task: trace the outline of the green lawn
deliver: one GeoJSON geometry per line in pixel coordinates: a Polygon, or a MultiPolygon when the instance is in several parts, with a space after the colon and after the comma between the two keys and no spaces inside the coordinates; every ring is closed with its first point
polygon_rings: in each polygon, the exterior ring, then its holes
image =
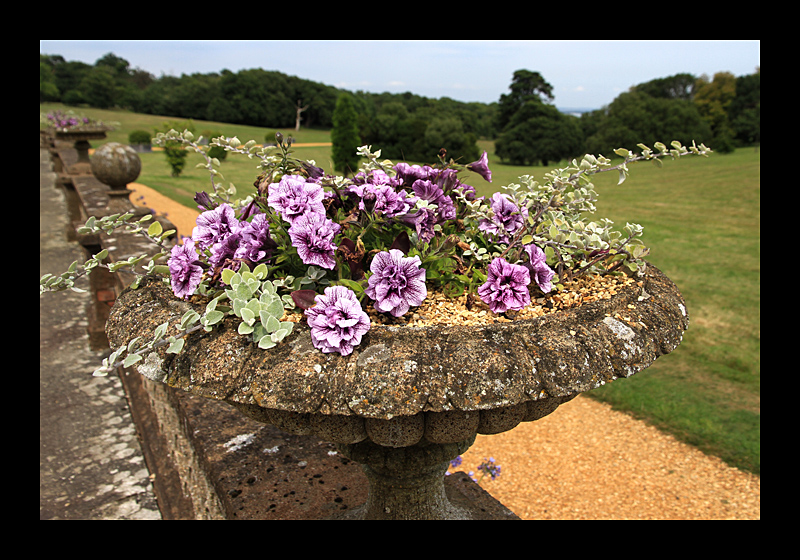
{"type": "MultiPolygon", "coordinates": [[[[632,414],[737,467],[760,475],[760,152],[749,147],[728,155],[713,154],[708,158],[690,156],[677,161],[666,160],[663,169],[645,161],[631,166],[630,178],[618,187],[616,173],[596,175],[599,197],[596,218],[606,217],[623,227],[626,221],[644,225],[644,241],[651,249],[649,260],[676,282],[686,300],[691,323],[680,347],[672,354],[659,358],[651,367],[629,379],[616,381],[588,394],[632,414]]],[[[207,170],[193,168],[201,159],[194,153],[181,177],[171,178],[163,153],[142,154],[143,169],[138,181],[194,209],[193,192],[210,186],[207,170]]],[[[472,183],[482,195],[491,193],[525,173],[540,178],[549,168],[507,166],[496,161],[491,141],[481,141],[481,147],[488,151],[494,180],[491,185],[474,175],[472,183]]],[[[127,143],[127,134],[136,128],[149,129],[169,118],[85,109],[81,114],[120,123],[119,129],[108,134],[108,141],[127,143]]],[[[221,168],[225,177],[245,195],[256,176],[257,161],[230,154],[221,168]]],[[[225,134],[261,141],[275,130],[195,121],[196,132],[210,127],[225,134]]],[[[295,152],[331,172],[330,148],[298,147],[295,152]]],[[[328,131],[283,130],[301,142],[328,142],[328,131]]]]}

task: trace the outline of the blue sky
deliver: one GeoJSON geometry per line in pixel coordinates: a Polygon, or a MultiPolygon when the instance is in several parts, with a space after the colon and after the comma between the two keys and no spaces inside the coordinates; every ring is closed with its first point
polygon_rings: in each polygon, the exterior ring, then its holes
{"type": "Polygon", "coordinates": [[[539,72],[554,88],[554,104],[561,108],[598,108],[611,103],[618,94],[639,83],[684,72],[712,77],[714,73],[726,71],[738,76],[752,74],[760,63],[760,40],[656,41],[451,41],[340,41],[318,40],[244,41],[166,41],[40,40],[40,54],[59,54],[67,60],[92,64],[105,54],[111,52],[155,76],[218,72],[224,69],[235,71],[251,68],[274,70],[352,91],[401,93],[407,91],[426,97],[449,97],[462,101],[493,102],[506,93],[515,70],[524,69],[539,72]]]}

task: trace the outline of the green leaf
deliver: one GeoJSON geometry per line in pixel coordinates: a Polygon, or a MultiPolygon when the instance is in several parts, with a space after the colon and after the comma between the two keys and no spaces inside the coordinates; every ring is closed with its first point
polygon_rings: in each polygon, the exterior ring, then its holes
{"type": "Polygon", "coordinates": [[[210,312],[206,314],[206,318],[205,325],[208,326],[213,325],[221,321],[224,317],[224,313],[215,310],[210,312]]]}
{"type": "Polygon", "coordinates": [[[266,310],[269,315],[278,319],[282,317],[284,313],[284,309],[282,301],[279,299],[275,299],[267,305],[266,310]]]}
{"type": "Polygon", "coordinates": [[[127,368],[133,365],[138,362],[143,358],[140,354],[129,354],[125,359],[123,363],[123,366],[127,368]]]}
{"type": "Polygon", "coordinates": [[[273,347],[277,344],[276,343],[272,341],[270,336],[266,335],[259,340],[258,344],[259,348],[264,349],[268,349],[273,347]]]}
{"type": "Polygon", "coordinates": [[[236,298],[246,300],[250,300],[253,295],[253,292],[245,282],[240,282],[235,288],[236,298]]]}
{"type": "Polygon", "coordinates": [[[221,277],[222,281],[227,285],[232,285],[231,282],[233,277],[235,273],[233,270],[227,268],[222,270],[221,277]]]}
{"type": "Polygon", "coordinates": [[[200,319],[200,315],[194,310],[188,310],[183,316],[181,320],[180,327],[182,330],[186,330],[200,319]]]}
{"type": "Polygon", "coordinates": [[[180,352],[184,346],[185,338],[179,338],[174,340],[166,351],[168,353],[172,353],[176,354],[180,352]]]}
{"type": "Polygon", "coordinates": [[[364,292],[364,287],[359,283],[355,281],[348,279],[341,279],[338,283],[350,289],[358,296],[364,292]]]}
{"type": "Polygon", "coordinates": [[[263,293],[272,295],[276,295],[276,290],[274,285],[271,281],[267,280],[265,280],[261,285],[262,294],[263,293]]]}
{"type": "Polygon", "coordinates": [[[168,327],[168,322],[164,322],[155,329],[153,340],[155,341],[160,340],[164,335],[165,334],[168,327]]]}
{"type": "Polygon", "coordinates": [[[284,337],[288,334],[286,330],[281,328],[276,331],[270,335],[270,338],[273,342],[278,343],[282,341],[284,337]]]}
{"type": "Polygon", "coordinates": [[[152,237],[156,237],[162,233],[163,229],[159,221],[155,221],[148,227],[147,234],[152,237]]]}
{"type": "Polygon", "coordinates": [[[280,321],[273,316],[270,315],[265,317],[263,312],[261,316],[261,321],[265,328],[268,333],[272,333],[280,329],[281,324],[280,321]],[[266,323],[264,320],[266,317],[266,323]]]}
{"type": "Polygon", "coordinates": [[[127,346],[127,351],[130,353],[134,352],[137,346],[140,339],[140,337],[136,337],[130,341],[129,342],[127,346]]]}
{"type": "Polygon", "coordinates": [[[241,322],[239,325],[238,329],[238,333],[242,335],[245,335],[250,334],[254,331],[254,327],[250,325],[245,322],[241,322]]]}
{"type": "Polygon", "coordinates": [[[241,317],[243,321],[247,324],[252,326],[255,321],[256,314],[248,307],[243,307],[241,310],[241,317]]]}

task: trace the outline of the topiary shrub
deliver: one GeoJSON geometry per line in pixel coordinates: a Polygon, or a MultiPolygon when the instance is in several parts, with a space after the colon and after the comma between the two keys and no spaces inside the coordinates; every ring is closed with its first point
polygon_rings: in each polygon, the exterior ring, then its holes
{"type": "Polygon", "coordinates": [[[129,144],[145,144],[150,145],[152,137],[150,133],[144,130],[134,130],[129,134],[128,138],[129,144]]]}

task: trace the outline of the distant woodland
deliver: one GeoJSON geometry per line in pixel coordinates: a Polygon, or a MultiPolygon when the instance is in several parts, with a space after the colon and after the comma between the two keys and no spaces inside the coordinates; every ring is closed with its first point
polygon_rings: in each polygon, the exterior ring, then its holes
{"type": "Polygon", "coordinates": [[[578,116],[564,114],[553,106],[552,86],[538,72],[522,69],[510,76],[509,92],[501,94],[495,103],[466,103],[447,98],[431,99],[408,92],[400,94],[352,92],[275,71],[259,69],[158,77],[131,65],[111,52],[91,64],[66,60],[58,54],[40,54],[40,102],[59,102],[76,107],[121,108],[140,113],[283,129],[295,127],[299,119],[302,127],[331,129],[337,100],[342,95],[350,96],[356,110],[358,131],[363,143],[381,147],[383,156],[396,160],[431,161],[443,146],[450,156],[472,161],[478,157],[477,139],[494,139],[497,156],[512,164],[546,163],[587,153],[611,155],[615,148],[678,140],[686,144],[702,142],[720,153],[760,142],[760,68],[749,75],[737,77],[723,71],[711,77],[680,74],[636,85],[601,109],[578,116]]]}

